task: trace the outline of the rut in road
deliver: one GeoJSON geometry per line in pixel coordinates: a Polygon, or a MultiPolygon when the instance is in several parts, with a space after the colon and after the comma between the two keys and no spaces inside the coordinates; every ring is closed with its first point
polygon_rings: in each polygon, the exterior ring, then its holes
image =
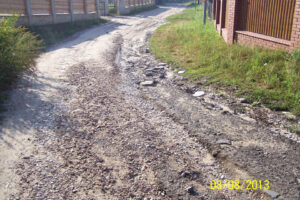
{"type": "MultiPolygon", "coordinates": [[[[28,147],[25,152],[15,169],[18,176],[10,175],[20,185],[14,184],[4,189],[5,175],[1,173],[1,188],[3,195],[11,199],[212,199],[268,199],[269,197],[257,191],[237,190],[211,190],[209,181],[242,178],[269,178],[285,176],[289,178],[297,176],[299,159],[296,154],[286,155],[290,172],[279,174],[280,168],[270,175],[270,171],[264,169],[261,162],[270,161],[275,165],[273,154],[263,159],[257,154],[252,155],[251,145],[244,143],[257,131],[268,134],[266,130],[253,123],[248,122],[235,116],[225,115],[216,110],[208,109],[206,105],[172,84],[173,74],[162,65],[145,77],[145,70],[159,65],[151,54],[145,53],[149,37],[157,27],[164,23],[167,16],[180,12],[185,8],[177,5],[157,9],[129,17],[116,17],[105,25],[93,28],[55,47],[41,57],[38,61],[37,79],[31,81],[28,87],[34,88],[30,97],[24,97],[17,103],[29,105],[31,112],[23,111],[22,105],[15,112],[21,113],[19,125],[8,123],[15,118],[13,111],[4,124],[4,131],[13,132],[16,127],[25,127],[22,131],[28,135],[28,147]],[[218,147],[211,145],[216,137],[227,136],[231,133],[231,140],[236,133],[237,143],[218,147]],[[257,165],[250,165],[254,169],[259,167],[266,177],[261,172],[233,165],[237,163],[248,165],[254,160],[257,165]],[[150,79],[157,82],[154,87],[143,87],[137,83],[150,79]],[[216,158],[212,155],[214,150],[219,150],[216,158]],[[225,154],[236,159],[229,159],[225,154]],[[249,156],[248,160],[243,157],[249,156]],[[26,122],[26,127],[22,123],[26,122]]],[[[299,148],[295,143],[285,146],[288,141],[281,139],[275,140],[273,136],[267,135],[272,142],[278,142],[280,147],[277,153],[294,149],[296,153],[299,148]]],[[[285,194],[288,200],[296,197],[296,185],[293,181],[289,186],[291,191],[285,194]]],[[[261,144],[267,144],[266,138],[262,138],[255,148],[261,149],[261,144]]],[[[21,95],[24,90],[15,90],[15,96],[21,95]]]]}

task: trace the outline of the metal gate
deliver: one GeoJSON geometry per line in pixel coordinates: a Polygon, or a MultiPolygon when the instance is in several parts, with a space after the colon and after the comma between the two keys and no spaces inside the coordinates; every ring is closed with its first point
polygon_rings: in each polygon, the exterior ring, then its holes
{"type": "Polygon", "coordinates": [[[106,14],[106,13],[107,7],[106,9],[107,5],[105,4],[105,0],[98,0],[99,2],[99,7],[101,16],[105,16],[106,14]]]}
{"type": "Polygon", "coordinates": [[[116,14],[117,12],[117,8],[118,0],[108,0],[108,13],[111,14],[116,14]]]}

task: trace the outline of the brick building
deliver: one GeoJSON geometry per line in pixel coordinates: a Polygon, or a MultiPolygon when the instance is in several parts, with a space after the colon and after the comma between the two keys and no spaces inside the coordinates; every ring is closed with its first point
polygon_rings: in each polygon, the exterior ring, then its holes
{"type": "Polygon", "coordinates": [[[217,31],[221,34],[226,42],[230,44],[235,42],[239,44],[251,46],[253,45],[271,48],[282,48],[289,51],[300,47],[300,0],[213,0],[213,17],[217,31]]]}

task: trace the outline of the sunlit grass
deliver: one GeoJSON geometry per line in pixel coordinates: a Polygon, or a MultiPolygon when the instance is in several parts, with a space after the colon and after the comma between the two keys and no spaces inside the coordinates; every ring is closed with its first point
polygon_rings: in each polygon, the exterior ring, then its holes
{"type": "Polygon", "coordinates": [[[174,15],[168,18],[169,24],[164,25],[157,30],[151,39],[150,44],[151,49],[158,58],[168,62],[172,62],[178,67],[184,67],[187,71],[186,75],[190,77],[193,81],[201,80],[201,77],[210,77],[209,81],[205,84],[217,86],[226,86],[227,90],[238,88],[235,92],[237,96],[245,96],[251,102],[259,102],[274,110],[289,110],[300,116],[300,50],[296,51],[292,54],[282,50],[271,50],[260,48],[253,48],[237,45],[229,45],[225,43],[221,36],[217,34],[214,28],[213,22],[208,20],[206,25],[202,25],[202,7],[200,6],[196,12],[194,8],[189,8],[180,14],[174,15]]]}

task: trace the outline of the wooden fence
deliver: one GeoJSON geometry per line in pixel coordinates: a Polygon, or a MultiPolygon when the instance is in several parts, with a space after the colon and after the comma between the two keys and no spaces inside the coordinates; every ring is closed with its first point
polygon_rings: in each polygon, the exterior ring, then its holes
{"type": "Polygon", "coordinates": [[[238,9],[240,11],[239,14],[237,26],[238,30],[244,30],[258,33],[279,38],[289,40],[291,39],[292,30],[295,7],[296,0],[239,0],[238,9]]]}

